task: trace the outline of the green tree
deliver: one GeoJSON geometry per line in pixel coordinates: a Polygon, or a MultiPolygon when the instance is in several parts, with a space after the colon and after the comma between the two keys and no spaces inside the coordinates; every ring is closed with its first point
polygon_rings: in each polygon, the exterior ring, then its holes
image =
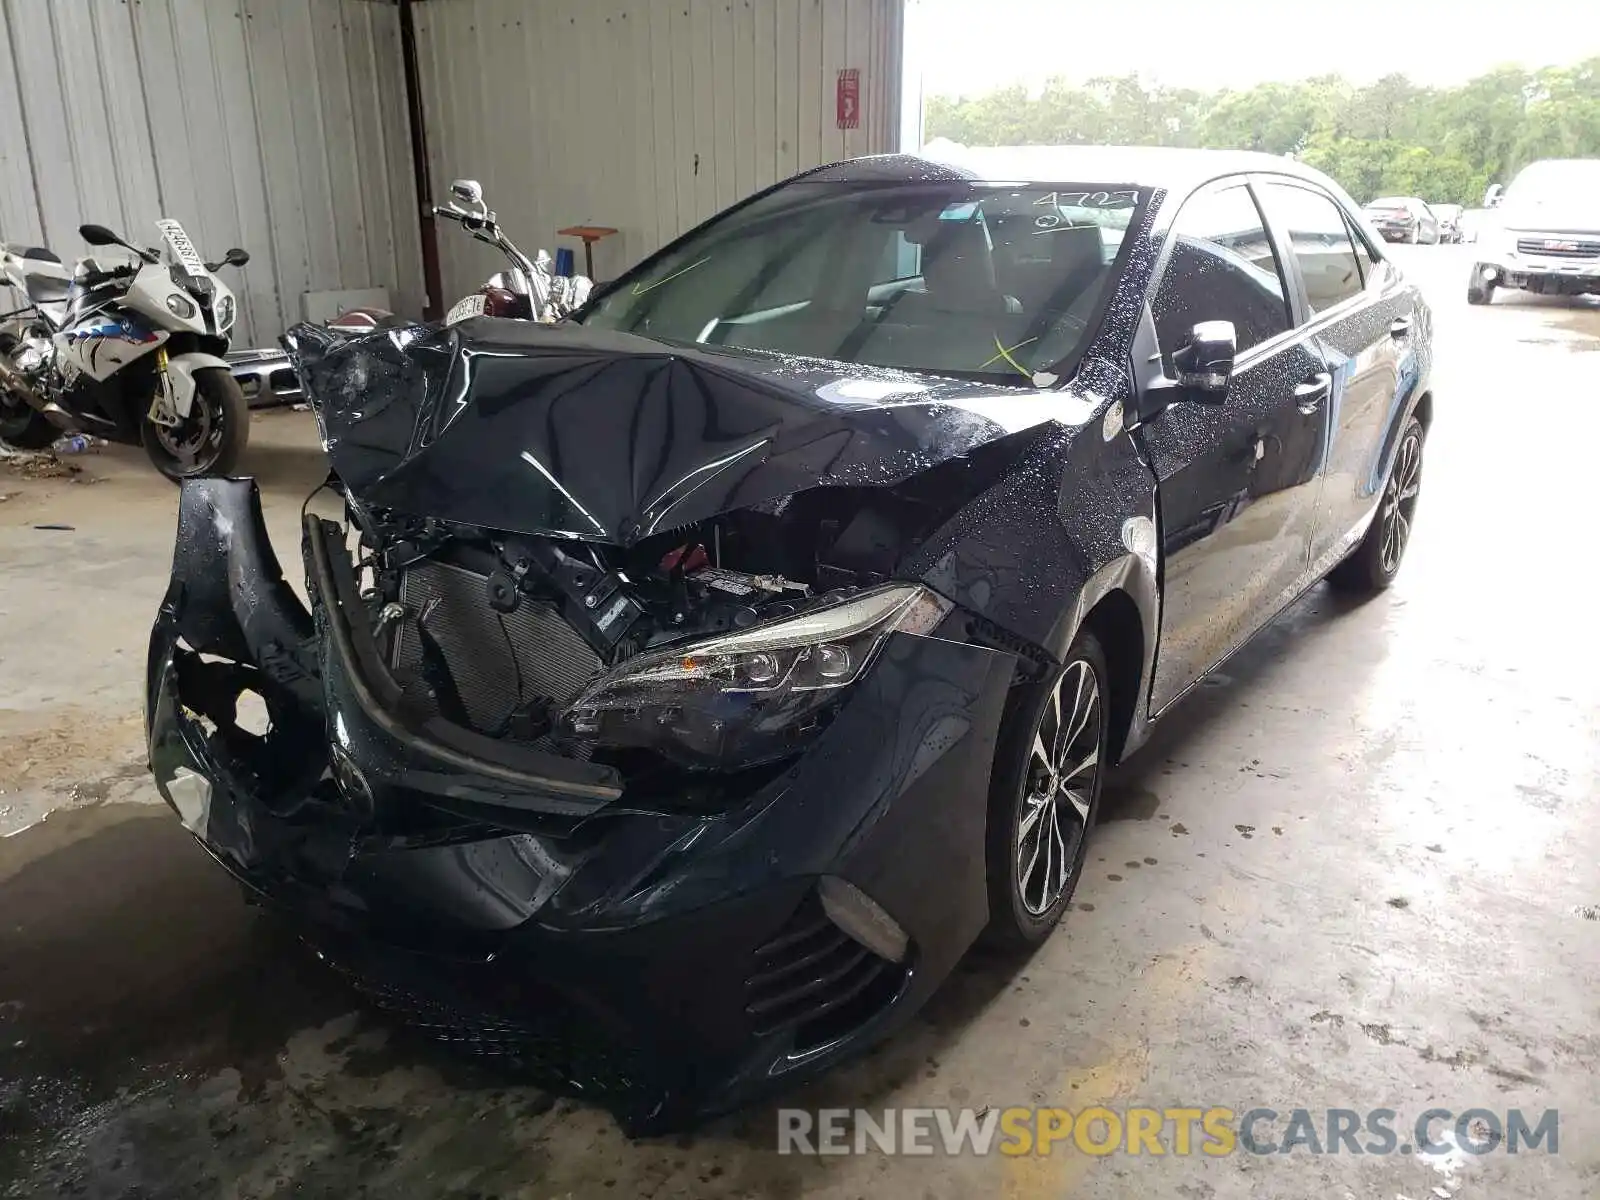
{"type": "Polygon", "coordinates": [[[1437,202],[1478,203],[1488,182],[1506,182],[1525,163],[1546,157],[1600,157],[1600,57],[1530,73],[1515,67],[1500,68],[1453,88],[1423,88],[1396,74],[1359,88],[1336,76],[1213,92],[1155,87],[1134,76],[1094,78],[1081,85],[1051,78],[1034,96],[1019,86],[971,97],[931,96],[926,112],[926,134],[972,145],[1104,143],[1250,149],[1294,156],[1328,173],[1360,200],[1383,194],[1418,195],[1437,202]]]}

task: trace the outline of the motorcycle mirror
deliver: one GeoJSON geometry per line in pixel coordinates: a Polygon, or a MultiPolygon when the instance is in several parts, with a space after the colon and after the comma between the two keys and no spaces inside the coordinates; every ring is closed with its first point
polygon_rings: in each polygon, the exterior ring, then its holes
{"type": "Polygon", "coordinates": [[[450,190],[453,197],[462,203],[476,208],[482,206],[483,202],[482,187],[477,180],[461,179],[451,182],[450,190]]]}
{"type": "Polygon", "coordinates": [[[244,267],[250,259],[249,253],[244,249],[236,247],[228,250],[224,257],[224,263],[236,267],[244,267]]]}
{"type": "Polygon", "coordinates": [[[103,225],[93,224],[82,224],[79,229],[80,235],[85,242],[92,246],[124,245],[122,239],[112,231],[103,225]]]}

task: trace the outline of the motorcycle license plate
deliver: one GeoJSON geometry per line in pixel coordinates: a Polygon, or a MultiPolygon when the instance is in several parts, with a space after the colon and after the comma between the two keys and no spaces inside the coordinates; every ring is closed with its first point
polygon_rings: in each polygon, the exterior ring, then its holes
{"type": "Polygon", "coordinates": [[[445,318],[444,324],[451,325],[475,317],[485,315],[487,297],[481,293],[474,293],[463,298],[449,310],[445,318]]]}
{"type": "Polygon", "coordinates": [[[204,262],[179,222],[172,219],[161,219],[157,224],[175,260],[191,277],[202,278],[208,275],[204,262]]]}

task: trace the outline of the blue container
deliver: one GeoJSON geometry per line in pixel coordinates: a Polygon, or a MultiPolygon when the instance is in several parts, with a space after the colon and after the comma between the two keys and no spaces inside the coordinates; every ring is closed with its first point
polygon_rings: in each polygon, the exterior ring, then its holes
{"type": "Polygon", "coordinates": [[[574,251],[570,248],[558,248],[555,255],[554,271],[557,276],[571,277],[574,273],[575,265],[574,251]]]}

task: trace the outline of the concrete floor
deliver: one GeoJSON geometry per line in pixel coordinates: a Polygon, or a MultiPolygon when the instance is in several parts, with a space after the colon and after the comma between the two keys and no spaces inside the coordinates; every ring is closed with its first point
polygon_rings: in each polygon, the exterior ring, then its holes
{"type": "MultiPolygon", "coordinates": [[[[776,1114],[766,1106],[679,1141],[627,1144],[607,1117],[453,1059],[366,1012],[271,920],[253,913],[159,803],[143,772],[140,720],[144,641],[169,565],[175,496],[132,451],[84,455],[77,480],[24,480],[0,466],[0,825],[0,995],[0,1177],[16,1196],[172,1197],[965,1196],[1268,1198],[1593,1197],[1600,1185],[1600,825],[1587,813],[1600,769],[1600,643],[1592,628],[1592,569],[1572,515],[1588,510],[1600,436],[1600,305],[1512,297],[1470,311],[1462,300],[1467,248],[1417,248],[1404,261],[1434,296],[1438,325],[1437,410],[1418,531],[1397,587],[1376,602],[1350,608],[1319,587],[1197,694],[1114,784],[1073,914],[1028,964],[970,961],[903,1036],[788,1102],[852,1107],[1038,1104],[1398,1109],[1401,1130],[1424,1108],[1561,1109],[1560,1155],[1101,1157],[1060,1149],[1049,1158],[804,1158],[774,1154],[776,1114]]],[[[299,504],[322,472],[308,415],[258,414],[247,465],[261,476],[278,545],[292,547],[299,504]]]]}

